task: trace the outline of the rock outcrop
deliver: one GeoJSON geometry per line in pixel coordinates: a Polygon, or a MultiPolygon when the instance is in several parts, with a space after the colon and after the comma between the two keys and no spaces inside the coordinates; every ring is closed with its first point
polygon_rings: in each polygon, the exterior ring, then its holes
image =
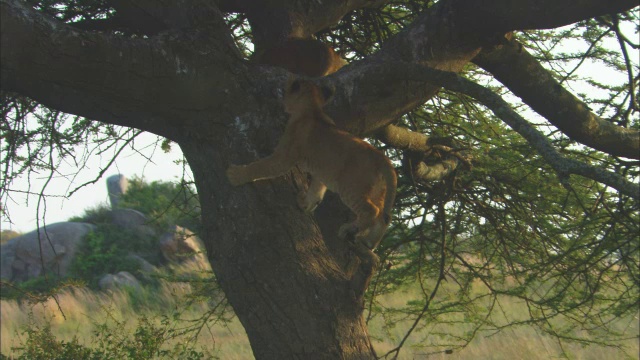
{"type": "Polygon", "coordinates": [[[128,180],[123,174],[117,174],[119,175],[114,175],[107,178],[107,187],[108,193],[112,208],[115,209],[119,207],[119,202],[123,194],[125,194],[128,188],[128,180]]]}
{"type": "Polygon", "coordinates": [[[0,278],[12,281],[24,281],[44,274],[45,270],[54,274],[64,277],[78,248],[83,242],[87,234],[96,227],[88,223],[68,222],[61,222],[52,224],[14,238],[3,244],[0,253],[1,270],[0,278]]]}
{"type": "Polygon", "coordinates": [[[174,263],[183,263],[187,261],[191,261],[195,262],[200,270],[210,271],[211,267],[206,256],[206,249],[203,242],[190,230],[176,225],[171,228],[167,233],[160,237],[159,241],[160,249],[165,259],[174,263]]]}
{"type": "Polygon", "coordinates": [[[131,273],[125,271],[121,271],[116,274],[107,274],[102,277],[99,281],[99,287],[103,290],[113,290],[124,287],[129,287],[138,290],[142,287],[139,282],[131,273]]]}
{"type": "Polygon", "coordinates": [[[147,236],[156,236],[156,234],[152,227],[148,225],[149,221],[146,215],[136,210],[130,209],[113,209],[111,212],[111,217],[113,224],[119,227],[133,230],[137,234],[144,237],[147,236]]]}
{"type": "MultiPolygon", "coordinates": [[[[42,228],[9,240],[0,247],[0,278],[7,281],[20,282],[41,276],[46,272],[64,277],[68,274],[69,267],[80,246],[85,242],[89,233],[97,228],[94,224],[76,222],[59,222],[42,228]]],[[[113,225],[119,228],[130,229],[145,240],[158,239],[158,245],[163,256],[171,264],[177,264],[187,271],[210,272],[211,268],[203,242],[190,230],[176,225],[172,226],[168,232],[159,237],[149,222],[146,215],[136,210],[118,207],[121,196],[127,192],[128,180],[122,175],[115,175],[107,178],[107,186],[112,207],[108,214],[113,225]]],[[[110,289],[125,286],[140,288],[140,282],[130,273],[123,270],[114,274],[106,274],[98,281],[101,289],[110,289]]],[[[140,279],[151,280],[157,268],[138,254],[131,253],[126,256],[140,265],[140,279]]],[[[104,216],[101,215],[93,221],[105,221],[104,216]]]]}

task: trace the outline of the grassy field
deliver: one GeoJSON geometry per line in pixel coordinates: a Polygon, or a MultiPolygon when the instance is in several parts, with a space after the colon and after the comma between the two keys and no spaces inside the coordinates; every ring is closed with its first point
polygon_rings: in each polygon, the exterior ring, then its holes
{"type": "MultiPolygon", "coordinates": [[[[117,331],[122,334],[134,332],[138,317],[147,316],[157,324],[161,324],[161,315],[171,315],[175,309],[185,304],[184,298],[191,290],[190,285],[182,283],[164,283],[159,290],[144,290],[136,294],[125,291],[99,293],[84,289],[69,289],[60,293],[56,303],[53,299],[37,305],[11,300],[2,300],[0,305],[1,353],[10,357],[18,354],[11,349],[26,342],[25,325],[41,327],[49,321],[52,334],[58,339],[72,340],[76,336],[80,344],[91,346],[95,341],[96,324],[107,324],[113,327],[119,324],[123,327],[117,331]]],[[[622,343],[626,351],[604,346],[585,346],[565,343],[561,346],[553,337],[543,334],[530,327],[509,328],[496,334],[481,331],[469,345],[450,354],[427,354],[430,350],[424,346],[429,345],[439,331],[444,331],[441,325],[418,330],[407,342],[400,353],[399,359],[547,359],[562,358],[562,354],[571,359],[637,359],[639,349],[637,337],[622,343]]],[[[236,318],[226,323],[203,328],[194,344],[196,349],[206,351],[208,357],[235,360],[253,358],[249,344],[243,329],[236,318]]],[[[370,321],[369,326],[376,350],[381,355],[394,348],[410,325],[410,321],[398,321],[394,327],[386,327],[378,316],[370,321]]],[[[210,307],[204,302],[194,304],[180,314],[181,318],[186,320],[200,318],[210,307]]],[[[403,305],[415,295],[410,291],[381,299],[384,305],[403,305]]],[[[619,320],[620,331],[626,329],[629,334],[638,336],[638,317],[634,319],[619,320]]],[[[505,301],[501,305],[505,316],[523,311],[523,304],[505,301]]],[[[173,330],[190,323],[169,321],[173,330]]]]}
{"type": "MultiPolygon", "coordinates": [[[[638,359],[639,343],[638,339],[639,329],[638,317],[616,321],[616,331],[626,330],[634,338],[616,343],[623,349],[607,346],[592,345],[584,346],[577,343],[558,342],[557,338],[543,333],[537,328],[530,326],[509,327],[499,332],[486,330],[478,332],[471,342],[464,348],[454,350],[450,355],[441,352],[442,348],[435,347],[435,343],[442,344],[442,340],[438,338],[439,334],[450,332],[447,326],[465,327],[465,325],[453,325],[439,324],[425,327],[413,334],[401,351],[398,359],[467,359],[471,360],[484,359],[506,360],[553,359],[565,358],[578,360],[629,359],[638,359]]],[[[383,355],[396,346],[411,326],[408,320],[388,329],[379,318],[369,323],[370,334],[379,340],[374,345],[379,356],[383,355]]],[[[528,313],[524,304],[511,299],[502,301],[499,317],[504,317],[503,323],[507,323],[506,318],[513,320],[528,313]]],[[[403,296],[396,296],[386,302],[401,305],[411,297],[408,293],[403,296]]],[[[591,339],[585,332],[578,335],[591,339]]],[[[461,319],[446,319],[458,321],[461,319]]],[[[465,330],[471,330],[470,326],[465,330]]]]}

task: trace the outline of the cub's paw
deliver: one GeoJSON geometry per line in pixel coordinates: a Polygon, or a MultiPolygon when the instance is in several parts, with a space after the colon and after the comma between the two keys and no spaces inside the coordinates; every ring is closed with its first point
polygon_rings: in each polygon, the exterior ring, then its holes
{"type": "Polygon", "coordinates": [[[353,242],[349,242],[349,248],[355,256],[351,257],[346,269],[346,276],[352,279],[360,267],[364,274],[370,274],[377,269],[380,263],[379,257],[369,247],[357,240],[353,242]]]}
{"type": "Polygon", "coordinates": [[[352,223],[348,223],[341,226],[338,233],[339,238],[344,239],[348,239],[355,240],[356,235],[358,232],[358,228],[356,224],[352,223]]]}
{"type": "Polygon", "coordinates": [[[370,267],[374,269],[378,266],[380,261],[378,256],[365,244],[357,240],[351,247],[361,261],[364,266],[370,267]]]}
{"type": "Polygon", "coordinates": [[[226,172],[226,175],[229,181],[232,185],[237,186],[245,183],[247,181],[244,179],[243,172],[243,166],[230,165],[226,172]]]}

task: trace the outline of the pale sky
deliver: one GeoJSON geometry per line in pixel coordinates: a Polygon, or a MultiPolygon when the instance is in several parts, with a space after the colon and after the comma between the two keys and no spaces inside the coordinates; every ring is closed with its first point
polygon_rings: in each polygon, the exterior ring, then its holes
{"type": "MultiPolygon", "coordinates": [[[[9,200],[5,205],[11,219],[11,224],[6,217],[2,215],[1,230],[8,229],[24,233],[36,229],[36,217],[40,218],[40,227],[43,220],[47,224],[64,221],[73,216],[82,215],[85,209],[109,203],[106,185],[106,179],[110,176],[120,173],[129,178],[144,176],[145,181],[176,181],[182,178],[183,166],[174,162],[182,159],[182,154],[176,144],[172,144],[172,149],[171,153],[164,153],[159,147],[149,146],[155,143],[156,136],[144,132],[135,140],[140,153],[128,149],[123,152],[105,173],[102,179],[79,190],[69,198],[63,198],[71,191],[83,183],[94,180],[101,170],[110,159],[109,154],[105,154],[101,157],[93,156],[86,166],[82,168],[74,179],[73,174],[79,171],[73,165],[64,164],[57,170],[66,176],[53,177],[44,193],[52,195],[40,202],[40,213],[37,217],[38,201],[38,196],[15,193],[10,194],[13,201],[9,200]]],[[[38,176],[31,176],[31,193],[39,193],[48,178],[48,172],[38,176]]],[[[28,187],[28,180],[23,177],[14,183],[12,188],[26,191],[28,187]]],[[[187,167],[186,178],[191,179],[191,174],[187,167]]]]}

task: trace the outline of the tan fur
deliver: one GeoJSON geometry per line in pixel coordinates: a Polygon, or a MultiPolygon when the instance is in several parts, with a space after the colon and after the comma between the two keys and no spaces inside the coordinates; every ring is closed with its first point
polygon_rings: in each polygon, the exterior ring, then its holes
{"type": "Polygon", "coordinates": [[[345,65],[345,61],[330,47],[319,40],[308,38],[290,38],[266,50],[256,58],[259,63],[280,67],[286,69],[295,74],[313,77],[321,77],[333,73],[345,65]]]}
{"type": "Polygon", "coordinates": [[[290,80],[286,90],[284,100],[285,110],[291,115],[284,134],[272,155],[244,166],[231,165],[227,171],[228,179],[234,186],[257,180],[272,178],[282,175],[297,165],[304,171],[309,172],[313,178],[308,193],[299,195],[299,205],[310,212],[321,201],[326,188],[338,193],[341,199],[356,215],[356,220],[341,227],[339,234],[343,238],[354,234],[356,240],[371,249],[378,245],[389,223],[396,190],[396,176],[392,164],[386,156],[365,141],[337,128],[323,110],[326,99],[319,87],[307,80],[290,80]]]}
{"type": "MultiPolygon", "coordinates": [[[[339,69],[347,63],[329,46],[318,40],[310,38],[300,38],[292,37],[270,48],[256,56],[258,62],[269,65],[281,67],[295,74],[313,77],[319,77],[328,75],[339,69]]],[[[322,201],[327,187],[319,180],[311,178],[309,189],[306,194],[301,193],[299,199],[300,206],[310,212],[322,201]]],[[[332,125],[336,125],[331,118],[325,116],[323,119],[332,125]]]]}

